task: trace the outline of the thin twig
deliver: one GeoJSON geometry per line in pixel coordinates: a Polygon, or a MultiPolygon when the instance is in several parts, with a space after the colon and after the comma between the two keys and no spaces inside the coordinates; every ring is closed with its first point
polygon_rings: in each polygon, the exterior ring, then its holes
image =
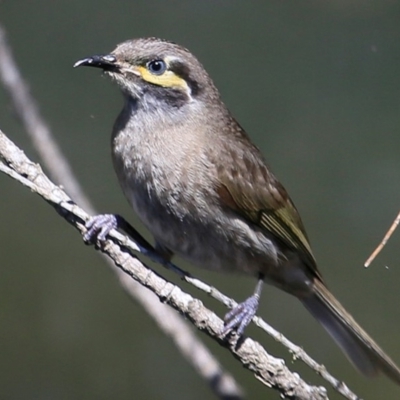
{"type": "MultiPolygon", "coordinates": [[[[11,99],[15,110],[23,124],[41,158],[54,179],[68,190],[74,200],[80,204],[92,214],[96,214],[94,207],[83,191],[68,162],[54,139],[50,129],[40,114],[34,100],[30,94],[29,90],[20,73],[6,39],[5,31],[0,24],[0,79],[11,99]]],[[[182,319],[180,315],[175,313],[172,309],[164,306],[147,290],[131,279],[127,279],[127,275],[116,267],[108,257],[103,257],[116,275],[122,287],[127,294],[145,308],[161,330],[171,337],[177,348],[194,368],[202,378],[206,380],[216,396],[222,400],[238,400],[243,399],[243,392],[240,386],[228,372],[224,370],[215,357],[182,319]],[[191,352],[187,351],[186,343],[191,343],[191,352]],[[170,323],[166,327],[166,321],[170,323]]]]}
{"type": "MultiPolygon", "coordinates": [[[[279,391],[282,397],[299,400],[319,400],[328,398],[324,388],[307,385],[296,373],[292,373],[285,365],[283,361],[270,356],[260,344],[249,338],[242,338],[238,342],[234,335],[227,340],[221,338],[220,333],[224,322],[198,300],[189,295],[157,273],[143,264],[135,257],[115,243],[111,238],[103,243],[98,243],[98,249],[112,258],[117,266],[142,285],[150,290],[162,301],[181,313],[199,329],[215,340],[222,346],[230,350],[233,355],[240,360],[243,366],[253,372],[262,383],[279,391]]],[[[60,215],[83,234],[86,232],[85,223],[90,216],[72,201],[61,188],[52,183],[39,166],[28,159],[23,152],[17,147],[0,131],[0,157],[5,161],[0,163],[0,170],[31,189],[53,206],[60,215]]],[[[354,396],[349,398],[358,399],[354,396]]]]}
{"type": "Polygon", "coordinates": [[[400,211],[399,213],[395,219],[391,226],[385,235],[381,242],[373,252],[367,260],[363,266],[367,268],[381,251],[388,241],[396,229],[400,222],[400,211]]]}

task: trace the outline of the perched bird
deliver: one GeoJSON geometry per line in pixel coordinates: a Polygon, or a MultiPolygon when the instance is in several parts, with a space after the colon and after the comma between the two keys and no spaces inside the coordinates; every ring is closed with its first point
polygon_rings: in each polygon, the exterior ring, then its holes
{"type": "MultiPolygon", "coordinates": [[[[359,371],[369,377],[381,371],[400,385],[400,370],[395,364],[354,320],[329,291],[317,267],[304,227],[297,210],[286,191],[267,166],[261,153],[252,143],[246,133],[226,108],[217,89],[201,64],[188,50],[174,43],[156,38],[142,38],[123,42],[110,54],[93,56],[78,61],[74,66],[90,66],[100,68],[116,82],[122,91],[125,102],[112,131],[112,156],[114,167],[124,193],[134,210],[153,235],[159,252],[169,259],[176,253],[196,265],[214,270],[238,272],[253,275],[259,279],[254,294],[226,315],[223,335],[234,329],[240,336],[255,314],[258,306],[263,280],[298,298],[306,308],[324,327],[359,371]]],[[[87,241],[95,238],[104,239],[110,230],[118,226],[115,215],[105,214],[93,218],[88,224],[87,241]]]]}

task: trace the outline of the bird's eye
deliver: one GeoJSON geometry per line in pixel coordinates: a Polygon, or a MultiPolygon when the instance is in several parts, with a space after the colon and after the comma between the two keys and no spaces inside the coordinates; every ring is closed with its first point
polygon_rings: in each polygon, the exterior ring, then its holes
{"type": "Polygon", "coordinates": [[[152,74],[157,75],[161,75],[166,71],[167,67],[166,63],[162,60],[152,60],[154,61],[150,61],[147,65],[147,68],[152,74]]]}

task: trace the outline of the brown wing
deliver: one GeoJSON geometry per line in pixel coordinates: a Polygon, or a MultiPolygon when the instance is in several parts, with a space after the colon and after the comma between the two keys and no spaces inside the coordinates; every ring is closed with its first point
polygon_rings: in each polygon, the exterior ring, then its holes
{"type": "Polygon", "coordinates": [[[229,164],[221,165],[217,170],[219,187],[218,192],[222,204],[249,221],[274,234],[278,240],[289,248],[297,250],[301,258],[309,268],[313,275],[322,280],[316,265],[303,224],[296,208],[284,188],[268,169],[259,150],[251,144],[244,132],[236,132],[237,135],[233,144],[228,137],[224,144],[224,156],[219,159],[230,160],[229,164]]]}

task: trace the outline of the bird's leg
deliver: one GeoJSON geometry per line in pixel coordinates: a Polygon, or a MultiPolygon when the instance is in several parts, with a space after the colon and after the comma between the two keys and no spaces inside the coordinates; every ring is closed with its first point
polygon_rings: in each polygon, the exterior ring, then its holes
{"type": "Polygon", "coordinates": [[[225,315],[224,320],[225,325],[222,334],[225,335],[231,330],[235,330],[239,336],[242,336],[244,331],[247,326],[251,321],[255,315],[257,311],[260,297],[262,289],[264,276],[261,273],[258,278],[258,281],[253,295],[238,305],[225,315]]]}
{"type": "Polygon", "coordinates": [[[176,273],[181,276],[187,276],[187,273],[178,268],[170,262],[174,252],[157,242],[155,248],[149,244],[143,236],[128,222],[121,216],[117,214],[100,214],[90,218],[86,224],[87,231],[83,236],[85,243],[92,243],[96,241],[104,242],[112,229],[119,229],[125,232],[136,244],[139,248],[140,253],[148,256],[154,261],[159,263],[174,271],[176,273]]]}
{"type": "Polygon", "coordinates": [[[120,229],[132,238],[139,247],[141,252],[144,253],[154,252],[153,248],[134,227],[121,216],[117,214],[100,214],[90,218],[86,223],[87,232],[83,236],[84,241],[88,243],[92,243],[96,240],[105,241],[107,236],[112,229],[120,229]]]}
{"type": "Polygon", "coordinates": [[[90,218],[86,223],[85,226],[87,230],[83,237],[84,241],[87,243],[92,243],[98,240],[102,242],[106,240],[107,235],[109,234],[112,229],[116,229],[118,226],[118,217],[122,217],[112,214],[100,214],[90,218]]]}

